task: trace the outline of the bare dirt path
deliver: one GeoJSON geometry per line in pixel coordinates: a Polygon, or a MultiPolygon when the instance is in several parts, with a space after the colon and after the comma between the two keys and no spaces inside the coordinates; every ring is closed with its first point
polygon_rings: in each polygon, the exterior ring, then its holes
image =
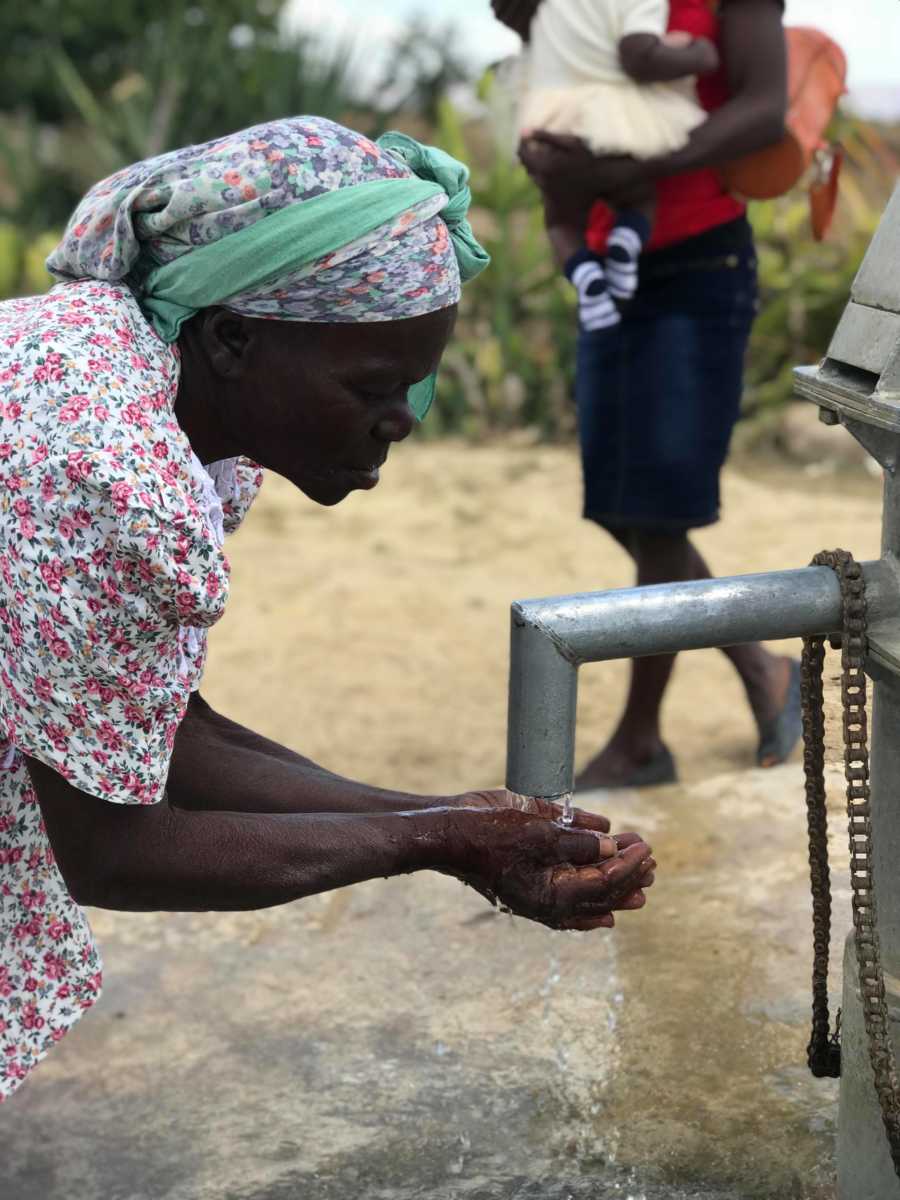
{"type": "MultiPolygon", "coordinates": [[[[769,772],[752,771],[753,728],[723,656],[710,652],[683,657],[669,701],[667,725],[687,786],[585,798],[621,827],[638,827],[651,839],[661,868],[646,911],[622,919],[612,935],[564,936],[499,914],[454,880],[431,874],[372,882],[282,908],[245,914],[90,914],[106,963],[103,1000],[39,1069],[3,1115],[0,1149],[9,1196],[29,1200],[432,1200],[833,1200],[834,1081],[813,1081],[803,1067],[809,1020],[810,923],[802,785],[797,763],[769,772]]],[[[403,449],[378,491],[326,513],[273,478],[233,547],[234,585],[227,616],[215,632],[206,694],[228,713],[343,771],[389,785],[440,793],[503,780],[508,607],[512,598],[627,584],[629,566],[607,539],[577,519],[579,487],[575,454],[568,449],[424,444],[403,449]]],[[[844,545],[866,557],[878,544],[879,486],[867,476],[821,479],[751,463],[727,473],[725,523],[699,535],[720,573],[801,565],[824,546],[844,545]]],[[[580,753],[589,753],[613,721],[627,674],[622,663],[583,671],[580,753]]],[[[834,820],[835,958],[831,992],[839,992],[839,946],[849,918],[845,836],[834,820]]]]}

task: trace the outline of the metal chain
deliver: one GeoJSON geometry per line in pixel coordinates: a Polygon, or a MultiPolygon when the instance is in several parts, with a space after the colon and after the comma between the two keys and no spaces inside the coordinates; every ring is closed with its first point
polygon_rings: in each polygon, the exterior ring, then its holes
{"type": "MultiPolygon", "coordinates": [[[[850,849],[850,875],[860,991],[874,1081],[895,1169],[900,1177],[900,1089],[891,1039],[878,933],[872,863],[872,839],[866,706],[867,688],[864,665],[867,648],[867,614],[865,581],[860,567],[847,551],[839,550],[818,554],[811,564],[830,567],[839,579],[843,610],[841,646],[844,757],[850,849]]],[[[828,968],[831,916],[825,777],[823,672],[825,655],[824,637],[811,637],[803,640],[801,691],[814,939],[812,1034],[808,1049],[808,1064],[815,1077],[840,1076],[840,1010],[831,1034],[828,1004],[828,968]]]]}

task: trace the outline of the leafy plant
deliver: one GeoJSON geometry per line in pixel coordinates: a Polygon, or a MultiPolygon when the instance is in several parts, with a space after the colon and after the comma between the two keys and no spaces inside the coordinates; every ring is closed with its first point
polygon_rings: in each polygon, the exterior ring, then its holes
{"type": "MultiPolygon", "coordinates": [[[[445,149],[471,163],[476,225],[493,257],[492,268],[467,288],[461,307],[458,333],[440,384],[441,405],[434,431],[454,430],[469,433],[528,425],[544,436],[567,436],[573,429],[572,387],[575,353],[575,319],[571,291],[555,270],[543,232],[539,198],[502,137],[491,139],[481,122],[465,124],[446,101],[440,112],[438,138],[445,149]]],[[[761,307],[752,336],[746,375],[745,415],[769,412],[791,400],[794,365],[816,362],[825,352],[870,239],[897,178],[899,163],[888,131],[850,117],[840,117],[834,127],[847,155],[834,231],[824,243],[812,240],[806,196],[801,191],[751,208],[759,259],[761,307]]]]}
{"type": "MultiPolygon", "coordinates": [[[[130,162],[285,114],[311,112],[336,119],[363,115],[363,125],[376,117],[355,86],[360,47],[350,41],[327,46],[313,35],[282,36],[273,17],[261,17],[254,6],[232,0],[220,5],[200,5],[184,0],[168,0],[143,12],[145,6],[131,3],[116,9],[100,40],[106,51],[98,56],[83,45],[82,31],[67,19],[44,24],[56,34],[43,37],[41,52],[43,93],[28,90],[0,121],[0,214],[23,225],[28,234],[63,222],[89,185],[130,162]],[[2,176],[11,182],[12,197],[3,198],[2,176]],[[45,121],[48,108],[56,120],[45,121]]],[[[89,11],[100,27],[97,5],[84,0],[72,7],[89,11]]],[[[39,0],[35,8],[46,15],[57,7],[52,0],[39,0]]],[[[27,20],[17,42],[28,45],[31,26],[27,20]]]]}
{"type": "Polygon", "coordinates": [[[436,27],[426,15],[420,13],[408,22],[406,29],[390,48],[377,92],[380,108],[391,113],[414,112],[433,124],[438,119],[442,102],[453,86],[469,80],[471,72],[462,54],[454,48],[458,40],[453,24],[436,27]]]}
{"type": "Polygon", "coordinates": [[[900,162],[887,137],[873,126],[851,117],[840,117],[833,131],[844,147],[846,160],[841,182],[839,207],[833,231],[824,243],[815,242],[809,233],[808,204],[798,193],[751,207],[759,259],[761,310],[754,327],[746,376],[745,413],[751,416],[790,401],[793,389],[792,370],[795,365],[813,363],[823,356],[849,296],[852,283],[898,176],[900,162]]]}
{"type": "MultiPolygon", "coordinates": [[[[279,21],[285,0],[122,0],[111,6],[96,0],[34,0],[30,5],[2,7],[0,29],[7,55],[0,85],[0,296],[46,286],[41,259],[87,186],[127,162],[291,112],[316,112],[376,134],[392,123],[435,141],[472,166],[473,225],[493,257],[492,267],[465,289],[457,330],[439,376],[439,402],[422,430],[424,437],[453,432],[473,436],[525,426],[544,438],[572,435],[576,328],[573,295],[551,260],[537,192],[514,157],[515,123],[504,87],[490,71],[478,91],[490,118],[465,119],[447,95],[467,74],[451,33],[418,17],[388,55],[376,93],[364,94],[363,47],[349,40],[327,44],[308,34],[285,35],[279,21]]],[[[830,240],[818,245],[809,236],[806,203],[799,193],[751,209],[759,251],[762,306],[748,355],[746,413],[771,413],[790,398],[794,364],[814,361],[824,353],[857,269],[898,173],[898,132],[840,115],[832,130],[847,152],[838,217],[830,240]]]]}
{"type": "Polygon", "coordinates": [[[544,233],[542,210],[536,191],[509,147],[486,126],[465,126],[455,108],[446,100],[440,104],[437,139],[446,150],[470,163],[472,171],[473,225],[492,258],[491,267],[465,289],[455,340],[439,377],[440,400],[433,429],[470,432],[528,426],[549,437],[572,430],[575,417],[570,399],[576,334],[573,302],[568,286],[555,268],[544,233]]]}

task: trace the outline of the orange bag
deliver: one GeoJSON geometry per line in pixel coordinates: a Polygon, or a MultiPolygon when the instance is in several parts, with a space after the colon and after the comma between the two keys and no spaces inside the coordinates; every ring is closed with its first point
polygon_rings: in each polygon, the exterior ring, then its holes
{"type": "Polygon", "coordinates": [[[814,236],[821,241],[830,226],[836,204],[838,181],[843,158],[840,148],[825,142],[824,135],[841,97],[846,91],[847,60],[843,50],[828,36],[814,27],[786,27],[788,59],[788,107],[785,136],[782,141],[739,159],[725,168],[723,173],[729,189],[744,199],[767,199],[782,195],[797,184],[810,167],[816,166],[810,188],[811,212],[814,236]]]}

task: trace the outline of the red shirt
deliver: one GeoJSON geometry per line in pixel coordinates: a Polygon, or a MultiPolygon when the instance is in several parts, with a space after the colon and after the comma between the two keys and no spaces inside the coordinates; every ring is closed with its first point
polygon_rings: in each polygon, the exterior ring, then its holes
{"type": "MultiPolygon", "coordinates": [[[[727,192],[717,169],[705,169],[670,177],[657,183],[658,209],[648,250],[653,250],[678,242],[743,215],[746,207],[727,192]]],[[[716,0],[671,0],[669,29],[709,38],[720,48],[720,26],[716,0]]],[[[723,105],[730,96],[724,66],[713,74],[698,79],[698,97],[704,109],[710,112],[723,105]]],[[[603,251],[614,217],[606,204],[598,203],[592,211],[587,233],[588,244],[592,250],[603,251]]]]}

